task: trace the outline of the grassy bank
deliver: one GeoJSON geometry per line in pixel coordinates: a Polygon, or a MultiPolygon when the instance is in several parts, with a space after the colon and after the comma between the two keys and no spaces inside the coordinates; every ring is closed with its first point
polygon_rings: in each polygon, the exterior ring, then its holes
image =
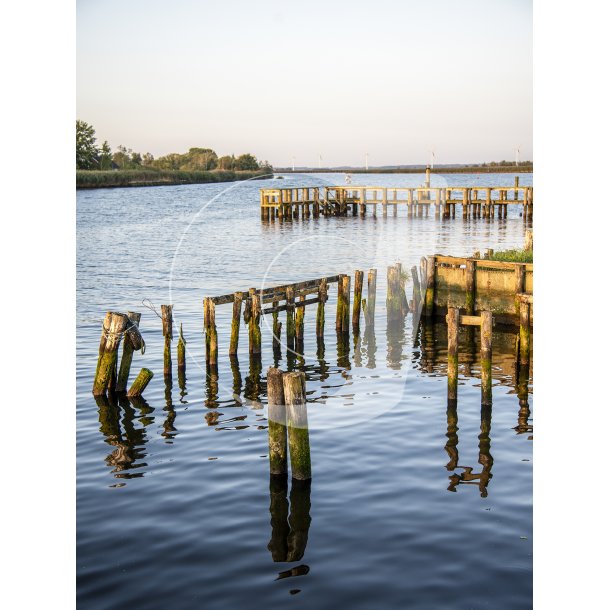
{"type": "Polygon", "coordinates": [[[93,188],[126,187],[209,183],[238,181],[258,177],[269,176],[268,170],[239,171],[223,170],[197,171],[142,169],[135,170],[112,170],[108,171],[76,170],[76,189],[93,188]]]}
{"type": "Polygon", "coordinates": [[[490,260],[508,262],[533,263],[533,250],[518,249],[508,250],[495,252],[490,256],[490,260]]]}

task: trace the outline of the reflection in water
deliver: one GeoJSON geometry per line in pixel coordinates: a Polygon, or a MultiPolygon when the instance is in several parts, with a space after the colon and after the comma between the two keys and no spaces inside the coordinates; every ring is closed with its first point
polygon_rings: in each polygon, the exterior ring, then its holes
{"type": "Polygon", "coordinates": [[[435,358],[437,351],[435,343],[435,326],[432,320],[423,320],[420,324],[420,341],[421,363],[422,369],[429,373],[433,373],[436,362],[436,358],[435,358]]]}
{"type": "Polygon", "coordinates": [[[249,400],[255,403],[259,403],[263,388],[261,379],[262,367],[262,362],[260,354],[250,354],[249,363],[249,373],[245,381],[244,396],[249,400]]]}
{"type": "Polygon", "coordinates": [[[365,350],[367,360],[366,367],[370,369],[376,368],[376,354],[377,348],[374,323],[366,326],[364,334],[363,341],[363,346],[365,350]]]}
{"type": "Polygon", "coordinates": [[[386,333],[387,337],[387,363],[389,369],[396,370],[402,369],[403,349],[405,341],[405,323],[406,315],[401,315],[400,319],[392,320],[388,320],[386,333]]]}
{"type": "Polygon", "coordinates": [[[340,331],[336,331],[337,345],[337,366],[344,369],[349,370],[351,369],[350,356],[350,344],[349,333],[343,333],[340,331]]]}
{"type": "Polygon", "coordinates": [[[453,472],[457,467],[459,459],[458,448],[458,425],[457,400],[452,399],[448,399],[447,410],[447,431],[446,435],[448,440],[445,446],[445,449],[450,459],[446,466],[446,469],[453,472]]]}
{"type": "MultiPolygon", "coordinates": [[[[493,464],[493,458],[490,452],[491,441],[490,438],[492,409],[490,405],[481,405],[481,432],[478,437],[479,441],[479,463],[482,467],[481,473],[473,473],[473,467],[463,466],[457,466],[465,471],[459,474],[455,473],[449,477],[450,483],[448,490],[453,492],[457,491],[457,487],[462,484],[473,485],[478,485],[481,497],[485,498],[488,494],[487,489],[490,481],[493,476],[491,472],[493,464]]],[[[457,462],[457,411],[455,414],[455,429],[453,433],[455,436],[455,457],[457,462]]],[[[449,409],[448,407],[448,431],[447,435],[449,438],[449,409]]]]}
{"type": "Polygon", "coordinates": [[[188,402],[185,398],[188,394],[186,387],[186,370],[182,368],[178,368],[178,383],[180,391],[180,403],[184,404],[188,404],[188,402]]]}
{"type": "Polygon", "coordinates": [[[518,423],[515,429],[519,435],[526,433],[531,434],[533,431],[533,426],[529,423],[530,411],[528,397],[529,367],[526,365],[521,365],[518,369],[517,386],[516,388],[519,401],[518,423]]]}
{"type": "Polygon", "coordinates": [[[172,383],[171,376],[165,378],[165,397],[166,405],[163,410],[167,413],[166,419],[163,423],[163,431],[160,435],[165,438],[167,443],[170,445],[177,434],[177,431],[174,425],[176,414],[173,404],[172,397],[172,383]]]}
{"type": "Polygon", "coordinates": [[[206,366],[206,395],[205,406],[208,408],[216,408],[219,406],[218,395],[218,369],[216,365],[210,365],[209,362],[206,366]]]}
{"type": "MultiPolygon", "coordinates": [[[[311,490],[311,480],[305,481],[291,479],[290,506],[287,499],[288,487],[288,475],[270,475],[270,488],[271,539],[268,545],[268,549],[271,553],[274,562],[291,562],[301,560],[305,552],[311,520],[310,514],[311,504],[310,498],[311,490]]],[[[306,566],[299,566],[291,570],[280,573],[279,578],[307,574],[310,569],[306,566]]]]}
{"type": "MultiPolygon", "coordinates": [[[[116,478],[129,478],[142,477],[144,473],[127,472],[136,469],[147,467],[146,463],[142,461],[146,457],[145,446],[147,441],[145,428],[138,428],[134,427],[135,411],[127,397],[120,397],[117,403],[117,398],[111,395],[94,397],[98,406],[100,429],[105,439],[104,441],[115,448],[105,459],[105,463],[112,467],[111,471],[116,478]],[[123,411],[123,417],[121,421],[121,407],[123,411]]],[[[138,402],[147,406],[144,399],[140,398],[138,402]]]]}
{"type": "Polygon", "coordinates": [[[235,403],[241,404],[241,400],[240,398],[242,390],[242,378],[240,370],[238,357],[235,353],[234,355],[230,355],[230,366],[232,374],[233,383],[232,385],[233,399],[237,402],[235,403]]]}

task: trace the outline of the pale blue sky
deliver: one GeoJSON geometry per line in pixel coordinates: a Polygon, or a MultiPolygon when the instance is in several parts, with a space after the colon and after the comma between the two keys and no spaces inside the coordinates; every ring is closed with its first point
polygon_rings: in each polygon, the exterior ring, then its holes
{"type": "Polygon", "coordinates": [[[320,152],[325,165],[362,165],[367,151],[370,166],[428,162],[432,148],[438,164],[515,158],[515,147],[520,147],[522,159],[532,159],[532,0],[387,0],[339,2],[311,0],[299,3],[275,0],[196,1],[192,0],[77,0],[77,116],[95,126],[98,139],[157,155],[185,151],[191,146],[211,147],[221,154],[251,152],[277,166],[289,166],[294,155],[297,165],[317,166],[320,152]]]}

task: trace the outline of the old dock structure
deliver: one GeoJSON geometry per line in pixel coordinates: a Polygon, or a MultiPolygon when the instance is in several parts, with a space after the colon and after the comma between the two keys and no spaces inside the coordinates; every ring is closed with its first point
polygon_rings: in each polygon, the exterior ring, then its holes
{"type": "Polygon", "coordinates": [[[456,206],[460,207],[462,218],[507,218],[508,205],[521,206],[523,220],[531,220],[533,216],[533,186],[519,186],[517,177],[513,186],[415,187],[341,186],[278,188],[260,190],[261,220],[285,220],[317,218],[321,216],[365,216],[370,212],[375,216],[380,205],[383,216],[387,216],[389,207],[395,216],[399,206],[406,207],[409,216],[430,216],[430,207],[434,206],[434,217],[447,219],[456,217],[456,206]]]}

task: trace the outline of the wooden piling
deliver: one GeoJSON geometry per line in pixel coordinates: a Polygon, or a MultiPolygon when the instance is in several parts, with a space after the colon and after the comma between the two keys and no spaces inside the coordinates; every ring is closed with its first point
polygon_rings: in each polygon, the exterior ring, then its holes
{"type": "Polygon", "coordinates": [[[387,267],[387,292],[386,301],[387,317],[388,321],[400,320],[403,314],[403,299],[401,293],[401,268],[400,263],[387,267]]]}
{"type": "Polygon", "coordinates": [[[458,372],[458,342],[459,320],[459,309],[454,307],[450,307],[446,316],[448,337],[447,371],[448,381],[448,400],[457,400],[458,372]]]}
{"type": "Polygon", "coordinates": [[[255,288],[250,288],[249,295],[251,305],[250,318],[248,323],[249,345],[249,353],[253,355],[257,355],[261,354],[261,331],[260,327],[261,307],[260,295],[255,288]]]}
{"type": "Polygon", "coordinates": [[[475,262],[471,260],[466,260],[466,296],[465,298],[466,302],[465,307],[467,315],[474,315],[475,309],[475,297],[476,293],[475,280],[475,272],[476,266],[475,262]]]}
{"type": "Polygon", "coordinates": [[[180,325],[179,339],[177,345],[177,364],[179,376],[183,376],[186,368],[186,354],[185,356],[186,348],[186,342],[183,335],[182,322],[180,325]]]}
{"type": "Polygon", "coordinates": [[[218,346],[217,331],[215,321],[215,305],[213,301],[209,296],[204,299],[204,323],[206,346],[206,363],[211,366],[216,366],[218,361],[218,346]]]}
{"type": "Polygon", "coordinates": [[[377,269],[370,269],[368,273],[367,298],[367,303],[365,313],[365,320],[367,329],[374,326],[375,317],[376,295],[376,287],[377,269]]]}
{"type": "Polygon", "coordinates": [[[520,302],[519,318],[520,322],[519,343],[519,365],[529,365],[530,355],[531,332],[530,325],[530,305],[526,298],[522,298],[520,302]]]}
{"type": "Polygon", "coordinates": [[[291,285],[286,288],[286,334],[287,348],[290,350],[294,350],[295,344],[295,322],[294,289],[291,285]]]}
{"type": "Polygon", "coordinates": [[[113,378],[116,378],[116,371],[118,355],[118,350],[122,336],[128,323],[128,318],[123,314],[115,312],[107,312],[103,325],[99,351],[97,368],[92,391],[95,396],[100,396],[105,395],[109,384],[113,383],[113,378]]]}
{"type": "Polygon", "coordinates": [[[125,338],[123,342],[123,349],[120,366],[119,367],[115,391],[118,393],[122,393],[126,392],[128,379],[134,351],[138,349],[142,348],[143,342],[135,346],[132,337],[137,341],[137,337],[142,340],[139,330],[137,334],[129,331],[133,327],[137,331],[141,317],[140,313],[130,311],[127,314],[128,321],[125,333],[125,338]]]}
{"type": "Polygon", "coordinates": [[[316,335],[319,339],[324,337],[325,314],[324,309],[327,298],[327,293],[328,287],[326,278],[323,278],[320,283],[318,290],[318,302],[316,320],[316,335]]]}
{"type": "Polygon", "coordinates": [[[416,266],[412,266],[411,271],[412,278],[413,282],[413,311],[415,312],[419,311],[419,306],[421,299],[421,290],[418,271],[416,266]]]}
{"type": "Polygon", "coordinates": [[[311,480],[311,464],[306,402],[305,376],[304,372],[292,372],[283,374],[283,385],[287,416],[288,439],[290,458],[292,478],[300,480],[311,480]]]}
{"type": "MultiPolygon", "coordinates": [[[[295,307],[295,336],[296,342],[298,346],[298,351],[303,352],[304,330],[304,322],[305,306],[295,307]]],[[[302,304],[305,300],[305,295],[301,295],[299,300],[302,304]]]]}
{"type": "Polygon", "coordinates": [[[282,475],[288,473],[287,427],[286,422],[286,403],[284,398],[283,379],[283,372],[277,368],[269,368],[267,375],[268,413],[268,429],[270,474],[275,475],[282,475]]]}
{"type": "Polygon", "coordinates": [[[134,381],[127,394],[128,397],[137,397],[141,396],[150,381],[153,377],[153,372],[146,368],[142,368],[140,372],[134,381]]]}
{"type": "Polygon", "coordinates": [[[529,251],[533,250],[533,231],[531,230],[526,230],[525,235],[525,240],[524,249],[529,251]]]}
{"type": "Polygon", "coordinates": [[[172,372],[171,344],[173,337],[173,305],[161,305],[162,322],[164,341],[164,378],[171,378],[172,372]]]}
{"type": "Polygon", "coordinates": [[[432,317],[434,310],[435,287],[436,279],[436,257],[432,256],[427,257],[426,272],[426,282],[425,305],[425,313],[426,317],[432,317]]]}
{"type": "Polygon", "coordinates": [[[243,299],[243,292],[236,292],[234,295],[232,315],[231,331],[229,351],[229,355],[234,355],[238,353],[238,347],[241,311],[243,299]]]}
{"type": "Polygon", "coordinates": [[[481,404],[488,405],[492,403],[492,377],[491,373],[492,353],[492,334],[493,320],[491,311],[481,311],[481,330],[480,334],[481,340],[480,354],[481,368],[481,404]]]}
{"type": "Polygon", "coordinates": [[[520,299],[519,295],[524,292],[525,288],[525,264],[519,264],[515,266],[515,284],[514,288],[515,292],[515,314],[519,316],[520,308],[520,299]]]}
{"type": "Polygon", "coordinates": [[[360,316],[362,301],[363,278],[364,274],[362,270],[355,270],[354,297],[352,323],[352,328],[355,333],[359,331],[360,325],[360,316]]]}

